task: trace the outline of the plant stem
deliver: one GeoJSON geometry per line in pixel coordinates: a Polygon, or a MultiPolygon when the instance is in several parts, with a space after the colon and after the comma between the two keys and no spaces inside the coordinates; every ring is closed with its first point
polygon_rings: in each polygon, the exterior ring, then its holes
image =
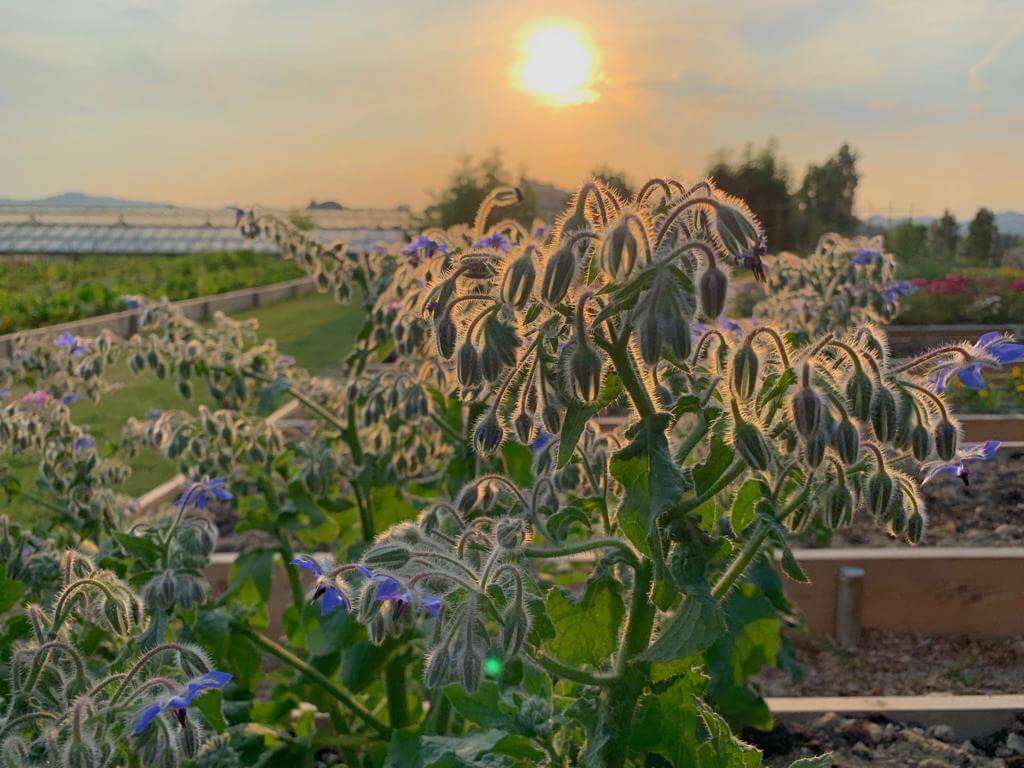
{"type": "Polygon", "coordinates": [[[614,548],[620,550],[626,557],[629,564],[635,568],[637,567],[637,557],[633,549],[622,540],[614,538],[594,538],[565,544],[559,547],[535,548],[528,547],[523,549],[523,556],[530,558],[556,558],[604,548],[614,548]]]}
{"type": "Polygon", "coordinates": [[[247,637],[259,647],[303,674],[385,738],[390,738],[391,729],[379,720],[357,700],[315,668],[279,644],[256,631],[246,625],[236,624],[235,628],[247,637]]]}
{"type": "Polygon", "coordinates": [[[636,371],[628,345],[628,335],[624,334],[623,338],[619,343],[605,347],[619,378],[630,397],[640,417],[645,418],[654,414],[655,410],[648,391],[641,381],[636,371]]]}
{"type": "Polygon", "coordinates": [[[752,561],[759,553],[762,546],[770,533],[770,527],[759,522],[757,525],[757,529],[744,546],[740,554],[728,567],[712,590],[712,595],[716,600],[723,601],[735,583],[743,574],[752,561]]]}
{"type": "Polygon", "coordinates": [[[410,719],[407,704],[406,679],[406,660],[401,656],[390,659],[385,668],[385,682],[389,717],[389,721],[392,728],[401,728],[410,725],[410,719]]]}

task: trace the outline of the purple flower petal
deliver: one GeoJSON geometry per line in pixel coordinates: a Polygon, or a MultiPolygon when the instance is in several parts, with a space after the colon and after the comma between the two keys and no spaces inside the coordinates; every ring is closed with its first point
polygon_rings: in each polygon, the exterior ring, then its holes
{"type": "Polygon", "coordinates": [[[1024,344],[1009,342],[1000,342],[993,345],[987,349],[988,353],[1001,364],[1006,364],[1024,360],[1024,344]]]}
{"type": "Polygon", "coordinates": [[[981,368],[980,364],[971,364],[957,371],[957,377],[962,384],[966,387],[977,390],[987,389],[987,385],[981,374],[981,368]]]}
{"type": "Polygon", "coordinates": [[[159,714],[163,708],[161,704],[155,703],[144,708],[137,718],[133,730],[133,735],[138,736],[142,734],[148,726],[159,714]]]}
{"type": "Polygon", "coordinates": [[[348,599],[340,590],[335,587],[328,587],[320,598],[320,615],[325,616],[340,607],[347,612],[350,607],[348,599]]]}
{"type": "Polygon", "coordinates": [[[301,556],[291,560],[290,564],[294,565],[300,568],[311,572],[318,577],[323,575],[322,567],[312,558],[308,556],[301,556]]]}
{"type": "Polygon", "coordinates": [[[432,617],[436,618],[438,617],[442,606],[442,602],[441,598],[435,595],[428,594],[424,594],[421,599],[421,605],[432,617]]]}

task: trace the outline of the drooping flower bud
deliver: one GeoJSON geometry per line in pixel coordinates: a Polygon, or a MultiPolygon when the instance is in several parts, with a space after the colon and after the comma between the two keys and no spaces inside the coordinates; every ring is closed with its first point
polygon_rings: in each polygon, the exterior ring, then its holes
{"type": "Polygon", "coordinates": [[[803,385],[793,398],[791,402],[791,409],[794,423],[799,434],[806,438],[816,433],[821,420],[822,403],[820,398],[811,386],[810,375],[810,366],[805,363],[802,374],[803,385]]]}
{"type": "Polygon", "coordinates": [[[600,390],[603,371],[603,360],[601,356],[586,340],[581,338],[577,342],[570,358],[570,373],[574,393],[578,399],[585,403],[593,402],[597,397],[600,390]]]}
{"type": "Polygon", "coordinates": [[[532,247],[510,263],[505,272],[501,287],[501,297],[503,301],[520,309],[524,307],[528,301],[533,290],[536,274],[536,269],[531,255],[532,247]]]}
{"type": "Polygon", "coordinates": [[[468,514],[476,505],[480,498],[479,484],[476,482],[471,482],[463,487],[456,498],[455,502],[455,506],[458,511],[463,514],[468,514]]]}
{"type": "Polygon", "coordinates": [[[734,400],[732,407],[734,420],[732,436],[734,448],[749,466],[756,470],[763,471],[767,469],[770,459],[770,451],[764,436],[759,428],[752,423],[744,421],[734,400]]]}
{"type": "Polygon", "coordinates": [[[927,428],[923,425],[919,423],[911,430],[911,445],[913,454],[916,459],[921,462],[926,461],[931,452],[931,444],[932,440],[931,435],[927,428]]]}
{"type": "Polygon", "coordinates": [[[745,342],[734,354],[731,362],[732,384],[733,390],[740,397],[745,400],[753,396],[758,384],[759,360],[758,356],[752,345],[745,342]]]}
{"type": "Polygon", "coordinates": [[[806,463],[813,468],[820,466],[823,460],[827,440],[823,432],[819,430],[813,433],[805,440],[804,449],[804,458],[806,463]]]}
{"type": "Polygon", "coordinates": [[[565,243],[555,251],[549,259],[546,265],[542,283],[541,292],[543,300],[551,304],[556,304],[562,301],[568,291],[576,272],[577,265],[572,240],[565,243]]]}
{"type": "Polygon", "coordinates": [[[935,446],[937,455],[944,461],[951,461],[957,453],[958,441],[958,430],[948,419],[944,419],[936,425],[935,432],[935,446]]]}
{"type": "Polygon", "coordinates": [[[457,357],[457,374],[460,385],[466,388],[473,387],[480,383],[482,376],[482,367],[480,355],[471,339],[467,337],[459,349],[457,357]]]}
{"type": "Polygon", "coordinates": [[[643,314],[637,327],[638,345],[642,359],[649,366],[654,366],[661,357],[662,345],[662,339],[656,309],[657,295],[653,295],[650,303],[643,314]]]}
{"type": "Polygon", "coordinates": [[[870,419],[875,434],[878,440],[883,443],[888,442],[893,437],[896,426],[896,404],[893,394],[885,387],[881,385],[874,391],[870,404],[870,419]]]}
{"type": "Polygon", "coordinates": [[[393,570],[399,570],[408,563],[411,555],[410,550],[405,545],[394,542],[384,542],[373,547],[364,554],[362,560],[364,565],[372,570],[378,569],[393,570]]]}
{"type": "Polygon", "coordinates": [[[451,662],[451,656],[446,643],[432,649],[426,657],[423,676],[424,683],[428,689],[436,689],[448,679],[451,662]]]}
{"type": "Polygon", "coordinates": [[[621,279],[628,277],[636,263],[638,254],[638,244],[636,238],[627,222],[622,222],[613,228],[606,236],[601,244],[599,254],[600,264],[603,270],[613,279],[621,279]]]}
{"type": "Polygon", "coordinates": [[[921,540],[923,536],[925,525],[925,520],[923,515],[919,512],[915,511],[909,517],[907,521],[906,532],[907,541],[912,544],[918,544],[921,540]]]}
{"type": "Polygon", "coordinates": [[[457,328],[450,312],[444,312],[435,321],[435,340],[438,353],[444,360],[450,360],[454,353],[458,335],[457,328]]]}
{"type": "Polygon", "coordinates": [[[543,407],[541,415],[543,424],[546,430],[552,434],[559,434],[561,428],[562,418],[562,412],[556,405],[548,403],[543,407]]]}
{"type": "Polygon", "coordinates": [[[481,417],[474,430],[474,444],[477,451],[483,455],[490,455],[500,446],[504,438],[504,432],[498,420],[496,412],[492,409],[488,409],[481,417]]]}
{"type": "Polygon", "coordinates": [[[839,482],[827,493],[823,521],[824,525],[831,530],[835,530],[845,524],[848,517],[852,515],[853,503],[852,495],[844,482],[839,482]]]}
{"type": "Polygon", "coordinates": [[[520,548],[525,540],[526,534],[526,529],[522,519],[511,517],[502,517],[495,527],[495,539],[501,549],[510,550],[515,550],[520,548]]]}
{"type": "Polygon", "coordinates": [[[876,519],[883,519],[893,495],[894,484],[892,478],[883,468],[879,468],[869,479],[866,490],[866,498],[869,510],[876,519]]]}
{"type": "Polygon", "coordinates": [[[859,457],[860,447],[860,435],[857,426],[848,418],[844,415],[843,419],[838,423],[833,439],[833,445],[843,463],[849,465],[856,463],[859,457]]]}
{"type": "Polygon", "coordinates": [[[457,656],[459,677],[463,687],[470,692],[475,692],[479,687],[482,676],[482,660],[472,645],[466,644],[459,648],[457,656]]]}
{"type": "Polygon", "coordinates": [[[529,444],[532,438],[535,426],[535,423],[533,415],[522,410],[514,420],[514,426],[516,434],[520,442],[524,444],[529,444]]]}
{"type": "Polygon", "coordinates": [[[850,409],[855,418],[861,421],[867,421],[870,417],[870,410],[874,388],[870,378],[863,370],[857,370],[851,377],[847,384],[847,396],[850,409]]]}
{"type": "Polygon", "coordinates": [[[501,644],[505,657],[513,657],[520,651],[528,636],[530,628],[530,617],[520,599],[513,599],[502,614],[501,644]]]}
{"type": "Polygon", "coordinates": [[[701,310],[708,319],[712,320],[718,317],[724,309],[728,292],[728,277],[717,265],[711,264],[700,277],[698,285],[698,292],[701,310]]]}

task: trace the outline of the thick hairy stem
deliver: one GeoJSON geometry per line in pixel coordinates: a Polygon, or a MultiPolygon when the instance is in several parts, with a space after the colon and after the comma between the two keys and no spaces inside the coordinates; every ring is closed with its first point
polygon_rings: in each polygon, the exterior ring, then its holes
{"type": "Polygon", "coordinates": [[[629,349],[625,342],[608,347],[609,357],[639,416],[643,419],[654,414],[655,409],[649,393],[638,375],[629,349]]]}
{"type": "Polygon", "coordinates": [[[624,671],[629,664],[638,665],[640,674],[623,675],[607,690],[600,714],[601,723],[608,738],[601,751],[601,764],[609,768],[622,768],[626,762],[636,705],[646,683],[646,666],[630,660],[647,649],[652,633],[655,608],[650,598],[651,580],[651,563],[645,558],[636,572],[626,632],[616,665],[624,671]]]}
{"type": "Polygon", "coordinates": [[[552,675],[584,685],[593,686],[610,686],[615,681],[613,677],[590,672],[573,666],[549,656],[539,649],[531,649],[527,647],[528,652],[536,663],[552,675]]]}
{"type": "Polygon", "coordinates": [[[636,554],[629,545],[620,539],[612,538],[595,538],[566,544],[558,547],[538,548],[524,548],[521,553],[528,558],[554,558],[567,556],[600,549],[611,548],[617,549],[624,554],[628,563],[636,569],[638,562],[636,554]]]}
{"type": "Polygon", "coordinates": [[[361,703],[322,673],[277,643],[245,625],[235,625],[235,629],[245,635],[256,645],[303,674],[385,738],[390,738],[391,729],[379,720],[361,703]]]}
{"type": "Polygon", "coordinates": [[[769,535],[771,529],[766,525],[759,522],[754,533],[744,546],[740,554],[732,562],[715,585],[712,591],[712,595],[716,600],[723,601],[735,583],[743,574],[757,556],[769,535]]]}

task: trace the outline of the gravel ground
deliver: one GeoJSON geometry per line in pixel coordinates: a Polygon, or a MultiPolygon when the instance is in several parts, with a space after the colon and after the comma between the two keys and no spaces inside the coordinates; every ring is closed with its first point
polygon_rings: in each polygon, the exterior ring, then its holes
{"type": "Polygon", "coordinates": [[[804,672],[803,680],[794,681],[782,670],[766,669],[757,676],[764,696],[848,696],[913,695],[933,693],[974,694],[1021,693],[1024,689],[1024,637],[1013,639],[979,639],[962,636],[950,637],[872,630],[864,630],[860,649],[849,653],[836,647],[827,639],[795,639],[796,656],[804,672]]]}
{"type": "Polygon", "coordinates": [[[1018,722],[1010,729],[976,741],[959,741],[950,726],[936,725],[927,729],[890,722],[881,717],[861,719],[841,717],[829,712],[814,723],[803,725],[781,725],[769,733],[746,733],[745,738],[764,749],[766,768],[787,768],[793,760],[830,752],[834,768],[986,768],[1024,768],[1024,725],[1018,722]]]}
{"type": "MultiPolygon", "coordinates": [[[[947,475],[940,476],[925,484],[922,489],[930,522],[921,546],[1024,546],[1024,450],[1002,450],[989,460],[970,462],[970,485],[965,487],[961,480],[947,475]]],[[[904,539],[894,538],[878,527],[870,517],[862,514],[854,521],[853,526],[834,532],[829,547],[857,547],[908,546],[904,539]]]]}

